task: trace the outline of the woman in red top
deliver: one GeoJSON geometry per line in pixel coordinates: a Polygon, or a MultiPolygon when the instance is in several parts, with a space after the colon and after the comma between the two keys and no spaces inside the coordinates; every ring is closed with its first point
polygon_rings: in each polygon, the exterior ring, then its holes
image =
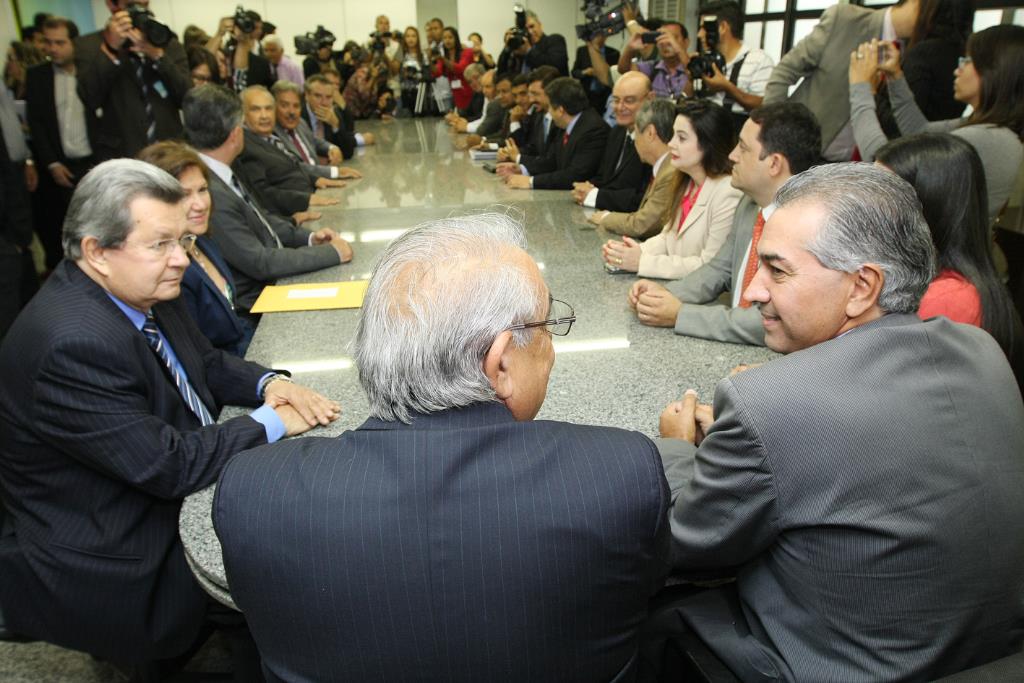
{"type": "Polygon", "coordinates": [[[469,49],[464,49],[456,28],[452,27],[444,27],[442,35],[442,56],[436,61],[433,71],[434,77],[446,76],[451,86],[454,104],[456,109],[464,109],[469,105],[473,93],[468,83],[463,81],[463,72],[473,61],[473,51],[469,49]]]}
{"type": "Polygon", "coordinates": [[[955,321],[976,325],[988,331],[1005,351],[1020,385],[1024,376],[1024,328],[1008,291],[997,275],[991,254],[988,219],[987,191],[981,159],[971,144],[950,134],[925,133],[900,138],[885,145],[876,155],[876,162],[890,169],[913,185],[919,198],[938,253],[939,274],[931,283],[920,304],[919,317],[925,319],[941,315],[955,321]]]}

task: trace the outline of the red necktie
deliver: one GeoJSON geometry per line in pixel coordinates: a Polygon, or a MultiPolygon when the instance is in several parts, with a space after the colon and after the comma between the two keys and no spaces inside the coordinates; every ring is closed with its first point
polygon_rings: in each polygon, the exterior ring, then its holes
{"type": "Polygon", "coordinates": [[[565,146],[568,144],[569,139],[569,135],[567,132],[563,134],[562,145],[565,146]]]}
{"type": "Polygon", "coordinates": [[[756,248],[763,231],[765,220],[761,211],[759,211],[756,218],[753,231],[750,250],[742,283],[741,295],[739,305],[740,308],[749,308],[752,304],[747,299],[743,298],[742,294],[752,282],[758,268],[759,262],[758,256],[756,248]]]}
{"type": "Polygon", "coordinates": [[[296,133],[294,129],[289,131],[291,137],[295,146],[298,150],[305,163],[309,164],[313,163],[307,154],[304,147],[296,133]]]}

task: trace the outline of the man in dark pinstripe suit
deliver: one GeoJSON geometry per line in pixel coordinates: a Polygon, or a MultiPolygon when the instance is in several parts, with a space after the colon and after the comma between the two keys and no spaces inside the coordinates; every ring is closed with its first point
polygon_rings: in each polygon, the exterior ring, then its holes
{"type": "MultiPolygon", "coordinates": [[[[13,534],[0,540],[0,602],[8,626],[17,633],[86,652],[128,666],[180,659],[200,643],[212,606],[187,567],[176,524],[183,497],[212,483],[231,454],[335,419],[338,406],[267,369],[212,348],[177,297],[188,262],[184,190],[172,176],[144,162],[114,159],[86,174],[73,195],[64,227],[65,258],[12,327],[0,350],[0,491],[13,523],[13,534]],[[224,404],[253,406],[254,412],[215,425],[216,414],[224,404]]],[[[244,625],[235,624],[234,634],[244,641],[244,625]]]]}
{"type": "Polygon", "coordinates": [[[682,572],[736,575],[735,584],[686,597],[660,616],[686,623],[743,681],[929,681],[1021,650],[1024,623],[1024,405],[1003,351],[985,331],[941,317],[922,321],[916,315],[920,299],[935,273],[932,240],[912,187],[893,173],[867,164],[817,166],[790,179],[775,196],[776,207],[757,245],[761,268],[743,295],[761,308],[767,346],[789,355],[720,382],[712,411],[691,395],[662,414],[662,434],[687,440],[666,439],[663,456],[672,492],[673,561],[682,572]]]}
{"type": "Polygon", "coordinates": [[[356,338],[356,361],[372,415],[362,426],[335,439],[303,439],[241,454],[229,463],[219,483],[213,511],[233,598],[248,619],[269,680],[317,681],[445,680],[470,682],[627,681],[635,676],[640,622],[667,572],[667,489],[654,443],[636,432],[533,419],[542,405],[554,356],[550,334],[567,334],[574,318],[569,306],[551,298],[516,221],[491,214],[448,219],[415,227],[388,247],[371,278],[356,338]]]}

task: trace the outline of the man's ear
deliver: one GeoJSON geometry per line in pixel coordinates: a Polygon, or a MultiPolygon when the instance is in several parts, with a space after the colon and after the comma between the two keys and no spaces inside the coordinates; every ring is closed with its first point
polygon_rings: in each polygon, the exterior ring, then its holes
{"type": "Polygon", "coordinates": [[[847,317],[854,319],[858,318],[877,305],[879,296],[885,280],[884,272],[877,264],[869,263],[861,266],[853,276],[853,288],[846,306],[847,317]]]}
{"type": "Polygon", "coordinates": [[[93,269],[104,276],[109,276],[110,271],[106,256],[109,250],[100,246],[97,238],[93,236],[87,236],[81,239],[80,246],[83,260],[93,269]]]}
{"type": "Polygon", "coordinates": [[[512,348],[512,331],[505,330],[495,338],[487,352],[483,361],[483,371],[495,392],[498,399],[504,401],[512,395],[514,387],[512,378],[509,372],[510,368],[510,360],[508,355],[512,348]]]}

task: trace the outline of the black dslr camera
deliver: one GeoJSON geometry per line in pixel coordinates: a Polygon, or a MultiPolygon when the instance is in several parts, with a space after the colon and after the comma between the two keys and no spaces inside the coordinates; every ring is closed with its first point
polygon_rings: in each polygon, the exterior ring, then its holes
{"type": "Polygon", "coordinates": [[[713,66],[717,66],[720,71],[725,72],[726,61],[724,57],[718,50],[719,37],[717,16],[706,16],[702,24],[705,35],[705,41],[698,40],[698,54],[690,59],[688,70],[692,80],[696,83],[695,96],[706,96],[710,94],[701,81],[706,76],[713,75],[714,71],[713,66]]]}
{"type": "Polygon", "coordinates": [[[174,35],[169,27],[155,20],[153,13],[146,7],[137,3],[128,4],[126,9],[131,19],[133,27],[139,29],[150,44],[156,47],[165,47],[174,35]]]}
{"type": "Polygon", "coordinates": [[[524,8],[517,3],[513,8],[515,16],[515,26],[510,32],[506,43],[510,51],[515,51],[522,47],[528,40],[528,35],[526,31],[526,14],[524,8]]]}
{"type": "Polygon", "coordinates": [[[237,5],[233,19],[234,25],[242,34],[251,34],[255,29],[255,21],[251,14],[240,5],[237,5]]]}
{"type": "Polygon", "coordinates": [[[394,34],[391,32],[375,32],[368,34],[373,39],[370,48],[373,53],[383,53],[386,47],[384,40],[394,38],[394,34]]]}
{"type": "Polygon", "coordinates": [[[333,45],[336,41],[335,35],[326,29],[322,25],[318,25],[315,32],[308,32],[304,35],[300,36],[295,36],[294,41],[296,53],[304,56],[315,55],[321,47],[327,47],[333,45]]]}

